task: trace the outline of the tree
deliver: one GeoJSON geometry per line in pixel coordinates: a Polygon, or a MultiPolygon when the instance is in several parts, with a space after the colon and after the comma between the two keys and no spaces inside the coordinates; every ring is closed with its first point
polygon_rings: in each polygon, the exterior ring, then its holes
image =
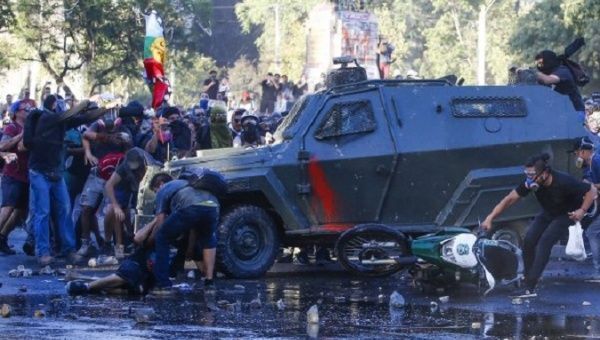
{"type": "Polygon", "coordinates": [[[244,0],[236,5],[236,13],[241,24],[242,30],[246,33],[250,32],[251,28],[257,26],[262,27],[262,33],[255,42],[260,54],[260,69],[266,69],[286,74],[292,79],[298,79],[302,73],[306,55],[306,33],[304,25],[309,12],[321,0],[306,0],[302,1],[290,0],[244,0]],[[276,36],[277,14],[279,18],[279,34],[281,41],[278,52],[276,46],[276,36]],[[276,53],[280,53],[281,64],[277,66],[276,53]]]}
{"type": "Polygon", "coordinates": [[[40,62],[43,67],[54,79],[58,86],[64,85],[66,76],[75,72],[86,72],[90,85],[90,92],[94,92],[97,87],[109,84],[118,76],[137,76],[141,71],[141,53],[144,35],[144,23],[140,10],[157,9],[165,21],[169,48],[176,50],[186,50],[194,48],[200,40],[194,29],[210,15],[210,2],[206,0],[155,0],[124,0],[120,1],[106,0],[40,0],[18,2],[16,7],[18,27],[16,31],[32,48],[31,55],[28,60],[40,62]]]}
{"type": "Polygon", "coordinates": [[[520,29],[515,31],[511,39],[511,46],[518,62],[527,65],[531,65],[535,54],[542,50],[547,49],[553,50],[560,54],[568,44],[580,35],[586,39],[586,46],[572,58],[581,63],[592,76],[592,83],[583,88],[585,92],[590,92],[600,87],[600,34],[600,3],[595,0],[569,1],[553,0],[546,0],[535,4],[528,12],[519,19],[517,24],[520,29]]]}

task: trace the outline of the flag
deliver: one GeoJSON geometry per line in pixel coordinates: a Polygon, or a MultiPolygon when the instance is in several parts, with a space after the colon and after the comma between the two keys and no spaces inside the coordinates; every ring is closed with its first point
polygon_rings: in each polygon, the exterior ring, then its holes
{"type": "Polygon", "coordinates": [[[144,15],[146,27],[143,56],[144,60],[145,78],[152,94],[152,107],[155,111],[168,101],[170,94],[170,86],[165,74],[164,69],[166,61],[167,51],[166,43],[163,32],[162,20],[158,15],[156,11],[151,11],[148,15],[144,15]]]}

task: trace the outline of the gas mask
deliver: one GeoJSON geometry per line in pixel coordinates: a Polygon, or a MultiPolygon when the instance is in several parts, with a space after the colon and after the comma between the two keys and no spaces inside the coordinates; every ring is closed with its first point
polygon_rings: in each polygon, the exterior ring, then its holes
{"type": "Polygon", "coordinates": [[[120,118],[117,118],[117,114],[115,110],[111,110],[106,113],[103,116],[101,121],[104,126],[107,130],[111,130],[118,126],[120,122],[120,118]]]}
{"type": "Polygon", "coordinates": [[[525,182],[525,187],[534,192],[536,192],[538,191],[540,186],[539,185],[534,178],[527,178],[525,182]]]}
{"type": "Polygon", "coordinates": [[[164,144],[165,143],[170,142],[172,139],[172,134],[169,126],[167,125],[163,125],[160,129],[158,138],[160,142],[164,144]]]}
{"type": "Polygon", "coordinates": [[[257,126],[253,124],[248,124],[243,126],[242,138],[244,142],[251,144],[254,144],[257,140],[257,126]]]}

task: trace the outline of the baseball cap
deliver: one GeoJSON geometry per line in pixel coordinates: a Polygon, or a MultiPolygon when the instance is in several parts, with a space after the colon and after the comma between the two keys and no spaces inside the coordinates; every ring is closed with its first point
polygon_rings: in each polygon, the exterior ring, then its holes
{"type": "Polygon", "coordinates": [[[585,137],[581,137],[574,139],[573,144],[573,148],[567,152],[571,153],[580,150],[593,150],[594,148],[594,144],[590,139],[589,137],[583,136],[585,137]]]}

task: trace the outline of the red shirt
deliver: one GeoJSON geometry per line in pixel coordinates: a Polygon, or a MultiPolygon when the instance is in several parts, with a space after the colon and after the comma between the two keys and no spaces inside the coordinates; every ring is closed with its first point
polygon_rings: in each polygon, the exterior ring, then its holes
{"type": "MultiPolygon", "coordinates": [[[[8,150],[8,152],[16,153],[17,157],[16,161],[6,164],[3,169],[3,175],[8,176],[18,181],[28,183],[28,151],[17,151],[18,147],[16,144],[12,149],[8,150]]],[[[4,128],[3,136],[2,139],[9,139],[19,134],[23,131],[23,127],[14,122],[4,128]]]]}

